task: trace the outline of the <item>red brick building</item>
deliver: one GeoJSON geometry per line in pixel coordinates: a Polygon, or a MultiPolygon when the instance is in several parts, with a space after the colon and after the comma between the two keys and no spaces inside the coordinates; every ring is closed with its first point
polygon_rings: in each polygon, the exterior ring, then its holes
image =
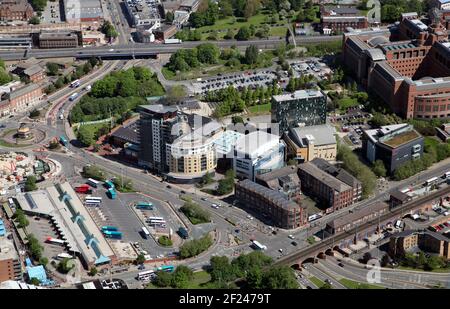
{"type": "Polygon", "coordinates": [[[344,64],[353,72],[356,79],[390,105],[394,112],[405,118],[443,118],[450,117],[450,45],[447,31],[439,21],[427,26],[418,19],[416,14],[402,14],[402,20],[398,26],[379,30],[372,30],[344,33],[344,64]]]}
{"type": "Polygon", "coordinates": [[[8,115],[13,114],[19,111],[24,111],[29,109],[40,102],[43,96],[42,85],[31,83],[23,87],[17,89],[9,93],[5,93],[1,98],[0,105],[0,118],[8,115]]]}
{"type": "Polygon", "coordinates": [[[31,5],[25,0],[0,0],[0,20],[5,21],[28,21],[33,15],[33,9],[31,5]]]}
{"type": "Polygon", "coordinates": [[[326,213],[330,213],[337,210],[344,208],[353,204],[354,199],[353,198],[354,193],[353,188],[342,181],[334,177],[321,169],[311,162],[309,162],[299,165],[298,173],[301,183],[302,192],[307,192],[320,200],[322,204],[327,206],[326,213]]]}

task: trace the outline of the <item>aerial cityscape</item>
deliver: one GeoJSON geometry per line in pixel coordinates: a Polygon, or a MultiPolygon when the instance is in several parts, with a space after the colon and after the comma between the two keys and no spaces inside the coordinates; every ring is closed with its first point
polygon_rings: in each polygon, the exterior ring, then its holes
{"type": "MultiPolygon", "coordinates": [[[[157,290],[392,289],[450,289],[450,36],[450,0],[177,0],[0,0],[0,289],[136,289],[157,290]]],[[[223,298],[224,303],[270,303],[269,294],[247,294],[245,299],[223,298]]],[[[189,296],[181,296],[178,303],[189,303],[189,296]]],[[[208,307],[215,301],[204,296],[208,307]]],[[[201,297],[190,302],[203,303],[201,297]]]]}

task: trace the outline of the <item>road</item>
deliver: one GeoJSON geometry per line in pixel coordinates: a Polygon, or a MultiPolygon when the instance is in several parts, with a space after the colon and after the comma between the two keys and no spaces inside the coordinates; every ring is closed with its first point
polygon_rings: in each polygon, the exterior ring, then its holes
{"type": "MultiPolygon", "coordinates": [[[[136,43],[130,44],[119,44],[112,46],[91,47],[79,48],[53,49],[38,49],[7,51],[0,51],[0,58],[6,61],[26,59],[31,57],[38,58],[53,58],[66,57],[87,58],[91,57],[110,58],[118,58],[147,57],[153,55],[168,53],[173,53],[180,49],[192,48],[198,45],[205,43],[205,41],[194,41],[190,42],[184,42],[180,44],[175,44],[167,45],[155,43],[151,44],[140,44],[136,43]]],[[[286,41],[284,38],[269,38],[271,39],[240,41],[233,40],[219,41],[207,41],[219,47],[232,47],[230,46],[244,47],[254,45],[260,48],[273,48],[286,41]]],[[[331,41],[341,40],[342,36],[306,36],[297,38],[295,43],[300,44],[317,43],[331,41]]]]}
{"type": "MultiPolygon", "coordinates": [[[[389,288],[408,289],[425,288],[440,284],[444,287],[450,288],[450,277],[448,273],[432,273],[420,271],[416,271],[398,270],[386,268],[380,268],[379,282],[373,283],[389,288]]],[[[369,274],[369,270],[373,273],[372,269],[366,269],[360,264],[348,258],[343,258],[339,259],[344,267],[338,265],[338,259],[335,257],[327,256],[327,260],[320,260],[314,267],[331,274],[336,278],[347,278],[356,281],[363,282],[367,282],[368,274],[370,278],[375,278],[369,274]]],[[[311,265],[308,263],[308,270],[311,265]]]]}

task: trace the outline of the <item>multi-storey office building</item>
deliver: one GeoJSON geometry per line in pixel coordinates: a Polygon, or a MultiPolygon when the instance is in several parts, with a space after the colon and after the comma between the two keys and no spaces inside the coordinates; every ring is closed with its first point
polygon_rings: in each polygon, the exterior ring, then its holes
{"type": "Polygon", "coordinates": [[[234,150],[233,166],[237,176],[241,178],[247,178],[253,181],[255,180],[256,175],[267,173],[280,168],[284,166],[285,152],[285,147],[284,143],[280,141],[280,137],[276,135],[270,134],[263,131],[256,131],[246,135],[242,136],[236,143],[234,150]]]}
{"type": "Polygon", "coordinates": [[[320,199],[322,204],[326,207],[326,213],[330,213],[337,210],[347,207],[353,203],[353,188],[320,169],[311,162],[300,164],[298,171],[301,182],[302,191],[310,194],[320,199]]]}
{"type": "Polygon", "coordinates": [[[272,100],[271,115],[272,123],[279,123],[279,134],[281,135],[289,130],[289,128],[305,125],[307,126],[325,124],[326,120],[326,108],[327,98],[325,94],[318,90],[299,90],[292,93],[273,96],[272,100]]]}
{"type": "Polygon", "coordinates": [[[305,225],[307,222],[307,216],[306,209],[294,202],[286,198],[286,196],[279,192],[268,188],[247,179],[236,183],[235,188],[235,197],[241,203],[247,207],[270,218],[275,224],[281,228],[288,229],[293,229],[305,225]]]}
{"type": "Polygon", "coordinates": [[[159,103],[154,105],[145,105],[139,107],[140,119],[139,118],[138,132],[140,148],[138,165],[160,172],[169,171],[169,166],[167,156],[166,144],[171,144],[174,140],[188,131],[184,125],[180,125],[180,117],[178,117],[177,108],[170,106],[164,106],[159,103]]]}
{"type": "Polygon", "coordinates": [[[343,55],[345,64],[353,73],[357,80],[388,103],[394,112],[405,118],[445,118],[450,116],[450,45],[446,28],[441,24],[441,18],[432,14],[431,18],[431,24],[427,25],[420,20],[415,13],[402,14],[402,20],[398,25],[383,29],[360,31],[353,31],[344,34],[344,42],[343,55]]]}
{"type": "Polygon", "coordinates": [[[286,143],[289,155],[295,158],[301,162],[307,162],[312,160],[315,158],[320,158],[330,161],[336,160],[337,148],[337,144],[335,136],[336,130],[330,125],[326,124],[324,125],[311,126],[291,128],[288,134],[284,135],[283,138],[286,143]]]}
{"type": "Polygon", "coordinates": [[[383,161],[387,171],[391,173],[401,165],[411,160],[420,158],[423,153],[424,139],[418,132],[413,129],[412,125],[402,124],[384,126],[378,129],[366,130],[363,131],[362,140],[362,144],[363,154],[371,164],[377,160],[381,160],[383,161]]]}
{"type": "Polygon", "coordinates": [[[167,157],[169,161],[169,172],[167,175],[170,180],[181,183],[189,183],[198,181],[207,173],[214,173],[217,163],[215,141],[224,133],[221,125],[215,121],[211,121],[203,126],[178,138],[171,144],[166,144],[167,153],[167,157]]]}
{"type": "Polygon", "coordinates": [[[28,21],[33,15],[33,9],[31,5],[25,0],[2,0],[0,3],[0,20],[5,21],[28,21]]]}

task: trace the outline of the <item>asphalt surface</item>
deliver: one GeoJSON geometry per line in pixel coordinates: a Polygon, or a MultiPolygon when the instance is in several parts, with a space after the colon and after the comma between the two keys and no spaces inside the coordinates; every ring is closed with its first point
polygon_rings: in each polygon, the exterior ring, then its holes
{"type": "MultiPolygon", "coordinates": [[[[34,49],[24,50],[0,51],[0,58],[6,61],[26,59],[31,57],[38,58],[53,58],[66,57],[87,58],[91,57],[116,58],[145,57],[160,54],[169,53],[173,53],[180,49],[191,48],[206,42],[204,41],[194,41],[190,42],[183,42],[179,44],[143,44],[135,43],[96,47],[56,49],[34,49]]],[[[284,38],[271,38],[266,40],[259,40],[237,41],[233,40],[219,41],[206,41],[220,47],[230,47],[232,46],[243,47],[254,45],[260,48],[273,48],[286,41],[284,38]]],[[[306,43],[316,43],[339,40],[343,38],[340,36],[306,36],[295,38],[297,44],[306,43]]]]}

